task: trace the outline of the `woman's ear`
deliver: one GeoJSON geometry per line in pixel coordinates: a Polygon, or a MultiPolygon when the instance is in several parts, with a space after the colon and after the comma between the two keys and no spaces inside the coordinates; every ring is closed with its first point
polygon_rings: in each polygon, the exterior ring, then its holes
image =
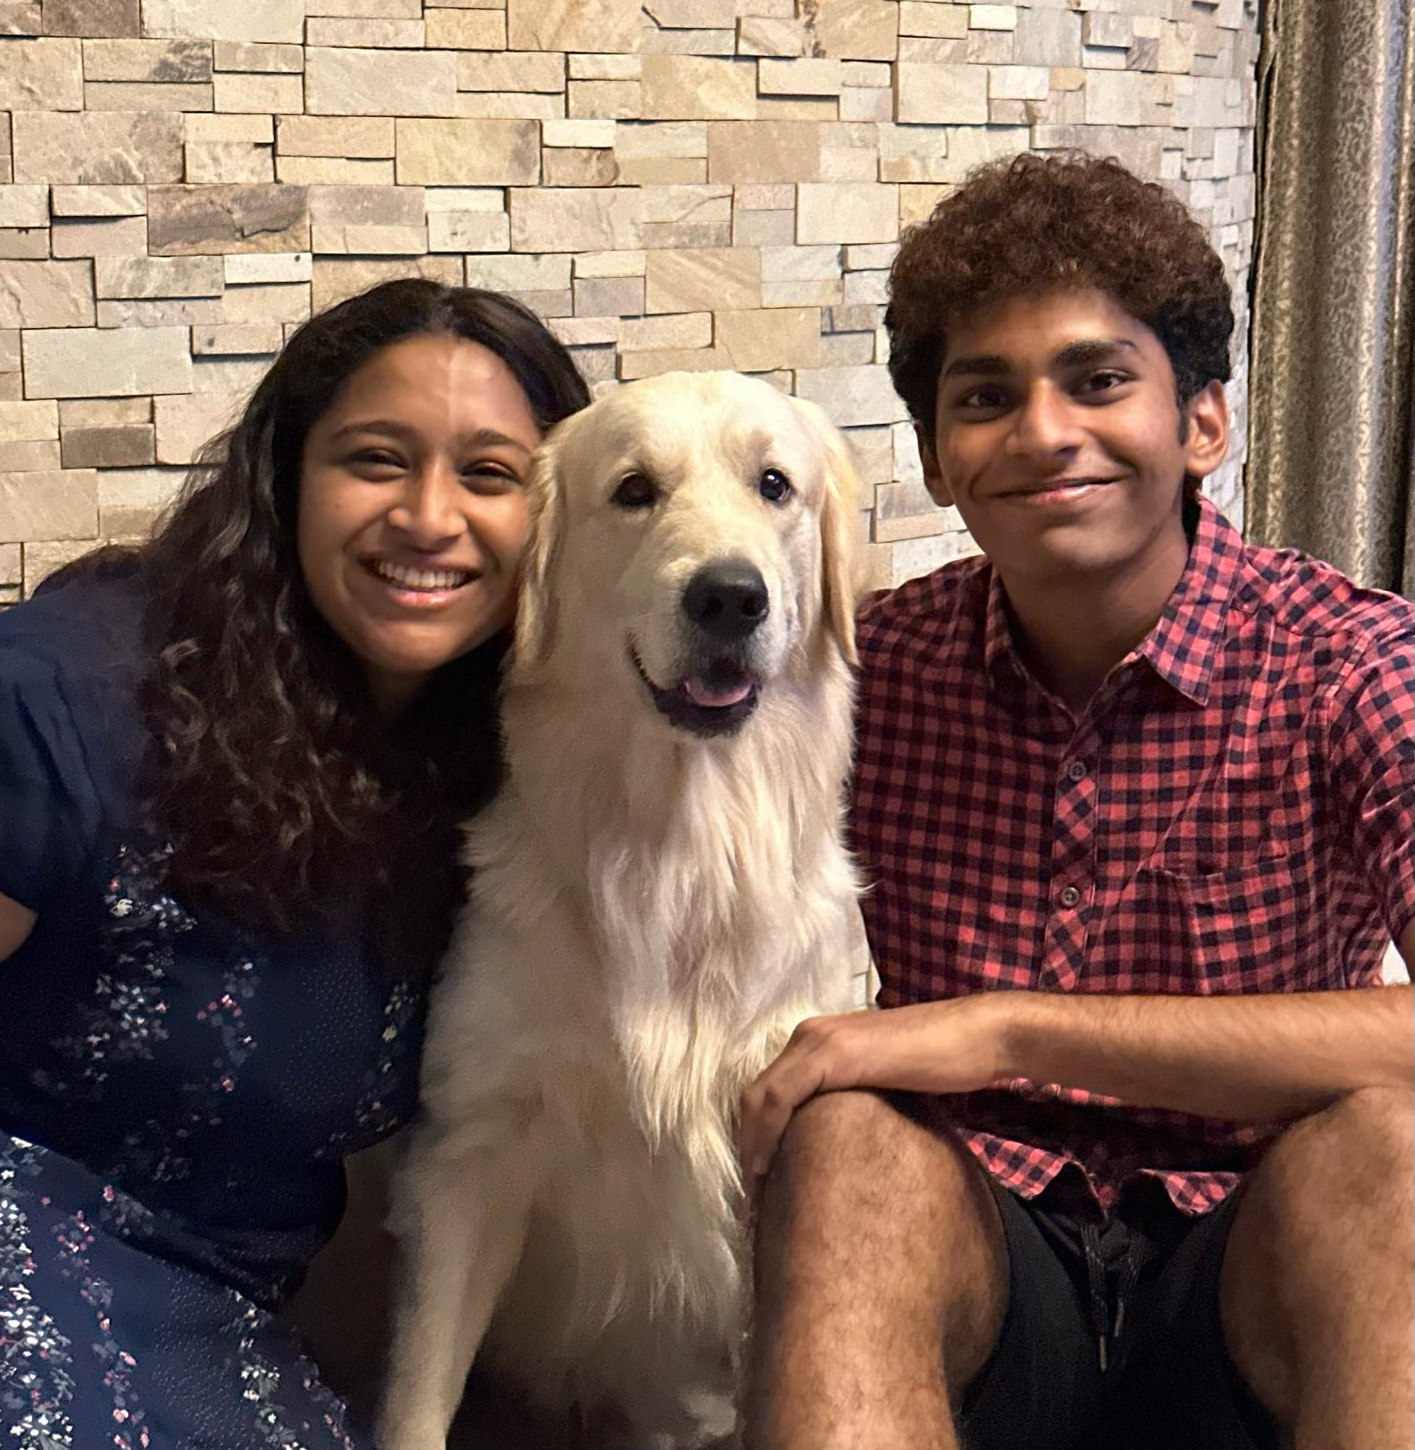
{"type": "Polygon", "coordinates": [[[553,646],[556,620],[551,584],[563,526],[563,505],[560,469],[566,431],[570,420],[564,421],[545,437],[532,459],[526,484],[529,519],[527,544],[521,560],[519,595],[516,614],[513,665],[517,672],[537,670],[548,657],[553,646]]]}

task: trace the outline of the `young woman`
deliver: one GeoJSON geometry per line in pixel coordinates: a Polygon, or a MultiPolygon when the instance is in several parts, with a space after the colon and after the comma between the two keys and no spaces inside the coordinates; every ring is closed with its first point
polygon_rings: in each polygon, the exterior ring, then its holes
{"type": "Polygon", "coordinates": [[[91,560],[0,617],[0,1431],[15,1450],[235,1450],[351,1447],[343,1407],[271,1319],[341,1215],[344,1156],[389,1134],[414,1106],[423,989],[461,893],[455,826],[488,798],[499,768],[493,695],[527,526],[523,476],[542,432],[589,400],[569,355],[528,311],[499,295],[411,280],[385,284],[310,321],[291,339],[230,434],[211,446],[176,509],[150,544],[91,560]]]}

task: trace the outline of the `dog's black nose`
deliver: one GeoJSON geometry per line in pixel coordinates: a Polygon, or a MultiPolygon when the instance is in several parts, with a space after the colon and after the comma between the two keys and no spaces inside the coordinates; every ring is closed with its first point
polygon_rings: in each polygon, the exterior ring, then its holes
{"type": "Polygon", "coordinates": [[[754,565],[741,561],[726,561],[701,568],[690,579],[682,597],[682,608],[690,620],[709,636],[724,642],[736,641],[750,635],[767,617],[769,610],[769,596],[764,580],[754,565]]]}

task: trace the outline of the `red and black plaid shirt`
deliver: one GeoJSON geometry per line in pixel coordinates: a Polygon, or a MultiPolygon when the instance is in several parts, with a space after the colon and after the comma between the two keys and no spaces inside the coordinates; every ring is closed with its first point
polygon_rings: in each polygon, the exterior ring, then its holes
{"type": "MultiPolygon", "coordinates": [[[[1115,668],[1079,719],[1034,681],[1013,646],[1002,587],[985,558],[965,559],[865,603],[860,620],[861,676],[852,832],[867,883],[866,921],[887,1007],[1000,988],[1105,993],[1251,993],[1373,986],[1387,940],[1412,917],[1412,674],[1412,607],[1404,599],[1360,589],[1329,567],[1298,554],[1249,547],[1208,503],[1203,504],[1183,575],[1157,627],[1115,668]]],[[[1202,1213],[1220,1202],[1275,1129],[1126,1106],[1091,1093],[1023,1082],[946,1101],[970,1148],[1004,1187],[1034,1197],[1071,1163],[1104,1207],[1134,1174],[1157,1175],[1180,1210],[1202,1213]]]]}

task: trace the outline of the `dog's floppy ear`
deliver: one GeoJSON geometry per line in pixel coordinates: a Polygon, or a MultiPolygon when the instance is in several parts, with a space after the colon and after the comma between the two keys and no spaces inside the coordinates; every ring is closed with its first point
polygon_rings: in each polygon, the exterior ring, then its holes
{"type": "Polygon", "coordinates": [[[560,474],[562,453],[569,423],[566,419],[546,436],[534,455],[526,482],[529,521],[528,541],[521,563],[521,583],[516,615],[514,660],[518,670],[534,670],[546,660],[552,647],[555,624],[551,579],[563,529],[563,489],[560,474]]]}
{"type": "Polygon", "coordinates": [[[855,610],[859,592],[858,562],[860,522],[857,503],[862,485],[843,437],[817,405],[800,400],[795,401],[806,413],[822,445],[826,464],[820,525],[821,532],[824,612],[827,626],[848,664],[859,664],[855,643],[855,610]]]}

